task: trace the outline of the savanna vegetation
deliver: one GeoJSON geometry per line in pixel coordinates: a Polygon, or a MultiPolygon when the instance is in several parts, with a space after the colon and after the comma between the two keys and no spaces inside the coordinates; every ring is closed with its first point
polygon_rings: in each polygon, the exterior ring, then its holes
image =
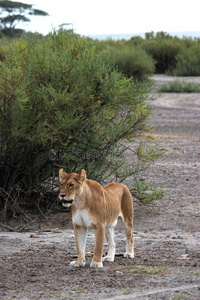
{"type": "Polygon", "coordinates": [[[147,101],[152,84],[147,80],[140,81],[125,77],[122,73],[117,71],[115,67],[115,61],[112,50],[106,49],[98,52],[93,42],[67,31],[60,30],[59,32],[54,32],[45,37],[35,35],[26,37],[7,43],[3,40],[0,50],[0,172],[0,187],[1,207],[4,217],[10,212],[16,214],[21,213],[27,208],[37,207],[40,211],[46,203],[45,211],[51,208],[57,197],[58,179],[57,181],[58,168],[63,167],[69,172],[78,171],[82,168],[86,169],[89,177],[97,180],[102,183],[111,180],[123,181],[130,176],[135,176],[159,156],[160,152],[155,145],[145,145],[142,141],[141,134],[150,129],[145,122],[152,115],[147,101]],[[132,153],[132,163],[128,168],[124,167],[125,154],[128,149],[127,141],[137,141],[137,143],[132,153]],[[48,199],[52,194],[52,202],[48,199]]]}
{"type": "Polygon", "coordinates": [[[150,163],[159,157],[162,153],[152,141],[145,139],[143,133],[152,129],[147,125],[147,121],[151,116],[151,110],[148,105],[152,83],[147,77],[155,72],[179,75],[199,75],[199,52],[200,42],[188,38],[180,39],[168,35],[164,33],[155,34],[151,33],[147,34],[145,39],[134,37],[129,40],[114,41],[109,39],[104,41],[94,41],[64,30],[59,30],[44,37],[37,34],[25,34],[19,39],[7,40],[4,36],[0,41],[0,199],[1,217],[5,220],[8,215],[24,214],[27,209],[36,207],[40,212],[52,210],[56,202],[58,187],[57,175],[59,167],[63,167],[69,172],[78,171],[82,168],[86,169],[89,177],[103,183],[113,180],[123,182],[128,178],[132,178],[131,190],[133,194],[142,201],[149,203],[162,194],[160,190],[156,188],[151,191],[151,187],[138,179],[139,174],[148,167],[150,163]],[[128,167],[124,165],[127,151],[132,157],[128,167]],[[128,148],[130,140],[136,146],[128,148]]]}
{"type": "Polygon", "coordinates": [[[138,35],[128,40],[121,40],[115,41],[110,39],[101,41],[97,40],[95,41],[97,49],[101,50],[107,48],[112,49],[117,54],[115,63],[119,70],[128,76],[132,76],[140,78],[156,73],[173,75],[178,76],[200,76],[200,39],[193,40],[192,38],[185,37],[181,39],[170,35],[164,32],[159,32],[157,33],[151,32],[146,34],[144,39],[138,35]]]}
{"type": "Polygon", "coordinates": [[[160,92],[173,93],[200,93],[200,86],[198,83],[192,82],[187,82],[183,80],[175,79],[174,81],[170,82],[167,84],[163,84],[159,87],[158,91],[160,92]]]}

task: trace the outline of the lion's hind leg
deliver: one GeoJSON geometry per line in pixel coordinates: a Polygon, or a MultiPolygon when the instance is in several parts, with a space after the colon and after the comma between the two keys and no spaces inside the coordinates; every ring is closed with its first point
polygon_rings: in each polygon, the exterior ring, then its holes
{"type": "Polygon", "coordinates": [[[130,258],[134,258],[134,236],[132,230],[132,222],[124,222],[125,231],[126,235],[126,252],[124,253],[124,257],[130,258]]]}
{"type": "Polygon", "coordinates": [[[124,253],[124,257],[134,258],[134,236],[132,231],[133,223],[133,206],[132,197],[129,190],[126,188],[125,187],[124,192],[121,204],[122,215],[121,215],[124,225],[126,237],[126,252],[124,253]]]}

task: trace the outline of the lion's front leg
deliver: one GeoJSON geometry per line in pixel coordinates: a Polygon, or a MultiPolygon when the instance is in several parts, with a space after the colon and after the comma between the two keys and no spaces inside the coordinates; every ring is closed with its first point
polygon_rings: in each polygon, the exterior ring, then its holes
{"type": "Polygon", "coordinates": [[[96,229],[96,239],[94,252],[94,256],[90,265],[90,267],[101,268],[103,267],[102,261],[103,251],[103,247],[105,232],[105,226],[103,225],[98,225],[96,229]]]}
{"type": "Polygon", "coordinates": [[[115,250],[114,233],[114,227],[110,226],[112,227],[107,227],[105,231],[105,235],[107,240],[109,249],[108,248],[108,253],[104,258],[103,256],[103,261],[106,261],[113,262],[115,257],[115,250]]]}
{"type": "Polygon", "coordinates": [[[72,261],[70,264],[70,266],[75,267],[84,267],[85,265],[85,250],[87,235],[87,230],[85,227],[81,227],[75,224],[74,226],[74,230],[76,242],[77,249],[78,253],[78,257],[76,261],[72,261]]]}

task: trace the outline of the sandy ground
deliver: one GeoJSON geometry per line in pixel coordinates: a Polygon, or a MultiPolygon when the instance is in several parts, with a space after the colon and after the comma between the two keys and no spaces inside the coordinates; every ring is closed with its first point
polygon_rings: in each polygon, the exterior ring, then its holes
{"type": "MultiPolygon", "coordinates": [[[[89,231],[87,243],[87,263],[85,268],[78,269],[70,268],[69,264],[76,252],[70,214],[66,213],[64,219],[62,214],[53,218],[62,218],[63,229],[52,229],[48,231],[38,229],[30,232],[18,233],[0,231],[0,299],[5,300],[18,299],[23,300],[28,299],[116,299],[154,299],[178,300],[182,299],[195,300],[200,299],[200,152],[200,94],[160,94],[156,93],[150,103],[153,108],[154,116],[149,122],[156,126],[153,134],[160,147],[168,150],[166,154],[152,165],[143,175],[146,181],[162,187],[165,193],[162,199],[155,201],[152,205],[142,206],[134,199],[135,218],[133,231],[135,235],[135,259],[125,259],[120,255],[125,249],[125,237],[120,221],[117,226],[115,238],[118,255],[113,263],[106,262],[103,269],[91,269],[89,265],[94,244],[94,233],[89,231]]],[[[156,85],[173,80],[173,76],[155,75],[156,85]]],[[[186,78],[183,80],[193,80],[200,83],[200,77],[186,78]]],[[[41,224],[41,228],[48,227],[49,221],[41,224]]],[[[105,253],[108,248],[105,242],[105,253]]]]}

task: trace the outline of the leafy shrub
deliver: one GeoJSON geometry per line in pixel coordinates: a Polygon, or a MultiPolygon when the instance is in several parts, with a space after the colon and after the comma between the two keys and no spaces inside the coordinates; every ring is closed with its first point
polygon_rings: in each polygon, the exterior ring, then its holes
{"type": "Polygon", "coordinates": [[[176,65],[176,58],[178,53],[179,53],[181,46],[180,40],[176,40],[171,38],[163,39],[165,38],[157,38],[152,40],[147,40],[145,44],[144,43],[144,48],[147,52],[148,54],[152,56],[156,63],[155,64],[156,73],[162,73],[171,72],[171,70],[173,70],[176,65]]]}
{"type": "Polygon", "coordinates": [[[0,61],[3,61],[5,57],[5,51],[6,53],[5,48],[6,47],[0,47],[0,61]]]}
{"type": "Polygon", "coordinates": [[[94,41],[96,50],[99,52],[99,51],[103,51],[108,48],[111,48],[120,50],[124,49],[125,45],[125,41],[123,40],[114,40],[110,38],[108,38],[104,40],[96,40],[94,41]]]}
{"type": "Polygon", "coordinates": [[[175,68],[173,72],[174,75],[179,76],[200,76],[200,44],[196,43],[191,46],[192,47],[186,48],[184,48],[178,53],[176,57],[177,63],[175,68]]]}
{"type": "Polygon", "coordinates": [[[194,82],[187,82],[183,80],[181,80],[177,79],[167,84],[160,85],[159,92],[176,93],[199,93],[200,91],[200,85],[194,82]]]}
{"type": "Polygon", "coordinates": [[[186,76],[195,75],[199,75],[199,59],[198,61],[200,44],[199,40],[194,40],[189,37],[180,38],[171,36],[165,32],[156,32],[158,33],[150,32],[145,34],[145,39],[139,36],[133,37],[127,41],[125,40],[117,40],[117,41],[110,39],[100,41],[96,40],[95,43],[97,51],[102,51],[109,47],[115,50],[118,50],[120,54],[119,61],[119,68],[124,69],[124,74],[128,73],[132,74],[132,68],[133,70],[133,76],[145,73],[150,75],[152,71],[158,73],[165,73],[179,76],[181,75],[186,76]],[[133,60],[133,67],[128,68],[129,63],[132,64],[133,60]],[[145,57],[145,63],[143,63],[141,57],[145,57]],[[139,61],[136,63],[135,57],[139,61]],[[153,64],[155,67],[151,68],[153,64]],[[150,63],[150,57],[152,61],[150,63]],[[144,68],[146,63],[146,69],[144,68]]]}
{"type": "MultiPolygon", "coordinates": [[[[126,78],[115,70],[112,53],[108,50],[97,53],[94,44],[79,36],[61,30],[44,38],[32,37],[22,39],[7,46],[6,56],[0,64],[0,193],[0,205],[6,217],[7,211],[21,212],[21,208],[37,206],[46,203],[48,208],[52,206],[52,202],[46,202],[47,196],[52,192],[55,202],[57,185],[57,175],[59,167],[63,167],[69,172],[78,171],[82,168],[86,169],[89,177],[97,180],[102,183],[106,180],[116,178],[122,182],[126,177],[136,173],[144,167],[130,166],[130,170],[123,170],[123,154],[127,146],[122,142],[139,136],[140,132],[149,129],[145,123],[146,119],[150,117],[151,112],[146,103],[148,91],[150,87],[148,82],[138,83],[126,78]]],[[[145,150],[140,148],[132,154],[139,157],[141,151],[144,157],[145,150]]]]}
{"type": "Polygon", "coordinates": [[[129,49],[131,48],[126,48],[116,53],[116,61],[115,63],[118,69],[124,74],[129,77],[133,77],[141,79],[148,75],[152,75],[154,72],[154,63],[150,56],[142,49],[138,47],[137,48],[129,49]]]}
{"type": "Polygon", "coordinates": [[[140,200],[140,205],[149,204],[150,204],[155,200],[162,197],[164,193],[163,189],[155,187],[153,187],[140,180],[136,179],[138,178],[136,176],[135,179],[133,186],[131,190],[132,195],[135,197],[139,200],[140,200]]]}
{"type": "Polygon", "coordinates": [[[133,37],[129,39],[126,43],[127,46],[129,47],[142,46],[144,43],[144,39],[142,37],[138,36],[133,36],[133,37]]]}

